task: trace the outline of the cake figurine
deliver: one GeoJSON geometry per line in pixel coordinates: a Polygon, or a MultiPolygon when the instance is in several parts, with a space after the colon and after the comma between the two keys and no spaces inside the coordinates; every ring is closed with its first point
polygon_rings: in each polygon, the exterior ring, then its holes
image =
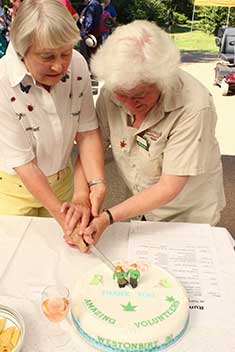
{"type": "Polygon", "coordinates": [[[117,279],[117,282],[120,288],[124,288],[128,283],[128,282],[127,278],[126,280],[127,274],[124,270],[122,266],[119,265],[115,267],[115,270],[113,275],[113,279],[117,279]]]}
{"type": "Polygon", "coordinates": [[[136,288],[138,285],[138,281],[140,277],[140,271],[138,269],[138,265],[136,263],[132,263],[127,273],[127,277],[129,277],[129,281],[131,286],[133,287],[131,288],[136,288]]]}

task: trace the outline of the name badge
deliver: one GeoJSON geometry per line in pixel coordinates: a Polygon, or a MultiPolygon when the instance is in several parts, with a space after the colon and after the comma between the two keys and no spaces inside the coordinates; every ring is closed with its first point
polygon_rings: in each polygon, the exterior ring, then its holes
{"type": "Polygon", "coordinates": [[[150,146],[148,141],[144,138],[138,135],[137,134],[136,140],[136,144],[147,151],[149,150],[149,146],[150,146]]]}

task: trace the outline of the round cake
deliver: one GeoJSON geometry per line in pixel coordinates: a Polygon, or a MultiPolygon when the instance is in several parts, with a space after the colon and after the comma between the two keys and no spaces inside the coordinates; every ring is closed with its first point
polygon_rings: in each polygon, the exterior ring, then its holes
{"type": "Polygon", "coordinates": [[[71,315],[77,330],[88,343],[103,351],[122,352],[142,352],[159,351],[176,342],[184,333],[188,322],[189,310],[188,299],[185,290],[179,281],[172,275],[160,267],[142,263],[132,264],[124,261],[115,263],[116,269],[113,273],[105,264],[99,265],[86,273],[82,279],[78,281],[72,294],[71,315]]]}

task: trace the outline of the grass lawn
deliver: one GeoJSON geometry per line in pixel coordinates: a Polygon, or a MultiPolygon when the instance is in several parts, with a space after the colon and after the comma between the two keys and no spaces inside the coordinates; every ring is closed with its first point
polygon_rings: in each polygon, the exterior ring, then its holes
{"type": "Polygon", "coordinates": [[[191,33],[190,28],[191,30],[190,25],[178,25],[174,26],[173,30],[171,35],[177,47],[181,50],[192,51],[197,51],[195,50],[201,51],[218,52],[218,48],[215,44],[215,37],[197,29],[195,24],[191,33]]]}

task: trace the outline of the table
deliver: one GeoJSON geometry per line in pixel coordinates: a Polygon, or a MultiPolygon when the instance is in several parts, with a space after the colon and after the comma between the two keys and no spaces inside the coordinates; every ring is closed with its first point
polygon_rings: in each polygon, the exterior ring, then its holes
{"type": "MultiPolygon", "coordinates": [[[[99,264],[100,260],[92,254],[82,254],[77,250],[71,248],[64,243],[62,231],[53,218],[43,218],[8,216],[0,216],[0,303],[16,309],[23,315],[26,325],[26,334],[24,346],[22,352],[52,352],[57,351],[72,352],[96,352],[94,348],[86,344],[68,325],[62,332],[65,337],[66,342],[55,347],[55,342],[50,337],[50,330],[53,324],[47,321],[41,312],[40,301],[42,289],[59,281],[72,290],[74,284],[85,271],[94,266],[99,264]]],[[[213,327],[205,328],[194,328],[190,325],[185,335],[176,345],[171,347],[168,351],[177,352],[235,352],[235,341],[234,326],[218,330],[213,327]]],[[[129,229],[131,223],[115,223],[106,230],[99,243],[99,247],[112,261],[127,257],[129,229]]],[[[224,273],[231,282],[231,289],[235,289],[235,278],[234,271],[224,273]]],[[[228,237],[228,232],[222,228],[212,228],[213,233],[228,237]]]]}

